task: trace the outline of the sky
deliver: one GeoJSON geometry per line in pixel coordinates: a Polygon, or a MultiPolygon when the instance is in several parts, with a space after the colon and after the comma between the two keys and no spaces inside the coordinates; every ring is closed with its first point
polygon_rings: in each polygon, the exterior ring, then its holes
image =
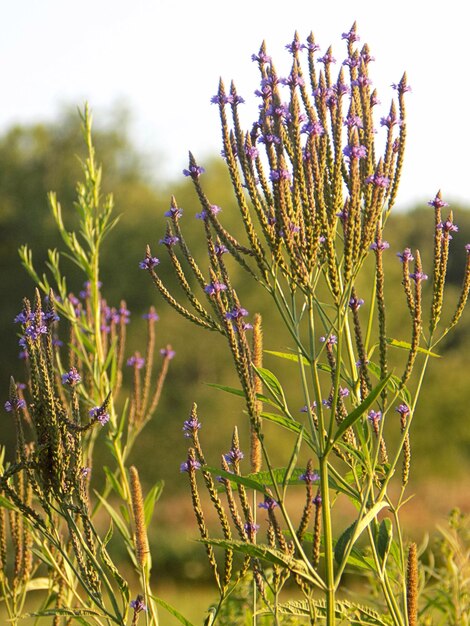
{"type": "Polygon", "coordinates": [[[176,179],[187,164],[188,149],[194,153],[199,163],[220,151],[221,142],[217,107],[210,104],[221,76],[227,85],[233,79],[246,102],[242,115],[247,130],[256,117],[257,102],[253,92],[258,86],[258,67],[250,60],[264,39],[280,75],[288,69],[291,58],[284,48],[296,30],[304,41],[311,30],[324,53],[331,43],[338,61],[346,55],[341,35],[356,21],[361,44],[367,42],[376,61],[369,71],[382,103],[380,114],[387,116],[393,83],[399,81],[405,69],[412,92],[407,99],[407,147],[405,165],[397,204],[404,207],[431,199],[440,188],[446,200],[470,205],[469,114],[470,82],[468,78],[469,37],[465,2],[380,1],[312,0],[239,0],[235,2],[203,0],[0,0],[0,72],[1,78],[0,133],[13,124],[55,120],[64,105],[82,106],[86,100],[91,106],[96,124],[106,125],[116,104],[130,109],[132,137],[138,148],[148,155],[157,179],[176,179]]]}

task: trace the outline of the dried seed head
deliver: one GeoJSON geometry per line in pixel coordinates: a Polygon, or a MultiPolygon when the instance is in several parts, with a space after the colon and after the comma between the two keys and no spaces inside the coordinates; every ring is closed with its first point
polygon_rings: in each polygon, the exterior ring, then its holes
{"type": "Polygon", "coordinates": [[[129,467],[130,480],[130,484],[132,507],[135,529],[135,546],[137,562],[142,569],[147,563],[149,552],[149,547],[145,521],[144,504],[141,485],[138,472],[135,466],[129,467]]]}

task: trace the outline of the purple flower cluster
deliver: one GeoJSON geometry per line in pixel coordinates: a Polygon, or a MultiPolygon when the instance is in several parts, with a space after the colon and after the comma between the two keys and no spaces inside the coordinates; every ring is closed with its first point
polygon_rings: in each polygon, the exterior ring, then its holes
{"type": "Polygon", "coordinates": [[[212,296],[216,296],[218,294],[222,291],[226,291],[227,290],[227,286],[223,283],[217,282],[213,282],[209,284],[204,288],[205,293],[212,297],[212,296]]]}
{"type": "Polygon", "coordinates": [[[136,369],[141,369],[143,368],[146,360],[137,353],[136,354],[128,358],[126,362],[127,366],[133,367],[136,369]]]}
{"type": "Polygon", "coordinates": [[[266,510],[271,511],[278,506],[278,504],[272,497],[268,496],[267,497],[265,494],[264,501],[258,504],[258,507],[266,510]]]}
{"type": "Polygon", "coordinates": [[[69,371],[61,375],[62,384],[67,385],[71,387],[75,386],[81,382],[81,377],[76,368],[72,366],[69,371]]]}
{"type": "Polygon", "coordinates": [[[222,210],[220,206],[216,205],[210,205],[208,209],[209,210],[204,210],[199,213],[196,214],[196,219],[205,220],[208,216],[210,214],[214,216],[215,216],[222,210]]]}
{"type": "Polygon", "coordinates": [[[224,458],[227,463],[230,464],[236,463],[243,459],[244,455],[242,451],[238,449],[234,449],[232,448],[228,453],[224,454],[224,458]]]}
{"type": "Polygon", "coordinates": [[[183,172],[184,176],[189,177],[190,177],[194,180],[197,180],[201,174],[205,172],[205,170],[203,167],[195,165],[191,165],[188,169],[184,169],[183,172]]]}
{"type": "Polygon", "coordinates": [[[152,269],[160,263],[160,261],[157,257],[148,256],[143,260],[139,262],[139,268],[141,269],[148,270],[152,269]]]}
{"type": "Polygon", "coordinates": [[[144,599],[142,595],[137,595],[136,599],[131,601],[129,606],[133,609],[136,614],[141,612],[143,611],[147,611],[147,607],[144,601],[144,599]]]}
{"type": "Polygon", "coordinates": [[[106,407],[103,405],[99,406],[96,406],[89,410],[89,416],[93,421],[97,421],[103,426],[109,421],[110,417],[109,413],[106,411],[106,407]]]}
{"type": "Polygon", "coordinates": [[[310,483],[318,482],[320,479],[318,472],[310,470],[306,470],[303,474],[299,475],[299,480],[303,481],[307,484],[312,484],[310,483]]]}
{"type": "Polygon", "coordinates": [[[398,252],[397,255],[401,261],[402,262],[412,262],[414,259],[410,248],[404,248],[406,249],[402,252],[398,252]]]}
{"type": "Polygon", "coordinates": [[[175,351],[168,347],[166,348],[162,348],[160,349],[160,353],[163,357],[169,359],[167,360],[172,360],[174,357],[176,353],[175,351]]]}
{"type": "Polygon", "coordinates": [[[166,234],[163,238],[159,240],[159,243],[168,246],[166,247],[171,247],[177,244],[180,240],[176,235],[166,234]]]}
{"type": "Polygon", "coordinates": [[[352,311],[356,311],[364,304],[364,300],[362,298],[352,297],[351,297],[349,301],[349,307],[350,307],[352,311]]]}
{"type": "Polygon", "coordinates": [[[165,217],[167,217],[176,220],[182,217],[183,211],[183,209],[176,207],[171,206],[169,210],[164,213],[165,217]]]}
{"type": "Polygon", "coordinates": [[[8,400],[5,402],[4,407],[7,412],[11,412],[15,410],[20,410],[26,407],[26,403],[24,399],[17,398],[14,404],[8,400]]]}
{"type": "Polygon", "coordinates": [[[188,473],[193,470],[197,470],[201,468],[201,463],[198,461],[194,459],[190,458],[188,458],[188,460],[180,464],[180,472],[188,472],[188,473]]]}
{"type": "Polygon", "coordinates": [[[185,438],[190,438],[194,436],[201,427],[202,425],[198,420],[197,416],[192,416],[189,420],[185,420],[183,426],[183,430],[185,438]]]}

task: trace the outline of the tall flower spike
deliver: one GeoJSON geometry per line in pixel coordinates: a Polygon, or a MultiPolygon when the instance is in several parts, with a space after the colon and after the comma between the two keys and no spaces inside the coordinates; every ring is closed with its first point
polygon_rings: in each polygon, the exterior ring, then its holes
{"type": "MultiPolygon", "coordinates": [[[[256,473],[260,471],[262,462],[261,453],[261,446],[259,438],[259,432],[261,425],[261,413],[263,409],[263,405],[261,401],[257,399],[256,404],[256,423],[251,423],[251,447],[250,451],[251,463],[251,472],[256,473]]],[[[254,318],[253,331],[253,365],[257,368],[261,368],[263,364],[263,343],[262,320],[261,315],[256,314],[254,318]]],[[[256,394],[262,394],[262,382],[258,375],[254,374],[254,390],[256,394]]]]}
{"type": "Polygon", "coordinates": [[[130,481],[130,485],[132,508],[135,530],[135,547],[137,563],[143,569],[147,563],[149,552],[149,547],[146,527],[145,523],[144,506],[144,502],[141,485],[138,472],[135,466],[129,467],[130,481]]]}

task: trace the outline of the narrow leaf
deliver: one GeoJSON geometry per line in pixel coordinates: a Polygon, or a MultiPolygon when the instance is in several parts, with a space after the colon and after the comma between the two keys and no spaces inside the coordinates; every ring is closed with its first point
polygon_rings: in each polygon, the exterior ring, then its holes
{"type": "Polygon", "coordinates": [[[362,403],[347,416],[340,424],[335,434],[333,439],[330,443],[330,448],[338,441],[339,441],[345,432],[357,421],[358,421],[369,408],[380,394],[385,387],[391,376],[389,375],[379,383],[369,394],[362,403]]]}
{"type": "Polygon", "coordinates": [[[164,482],[159,480],[150,490],[145,498],[144,503],[144,512],[145,524],[147,528],[149,527],[153,514],[156,503],[159,499],[163,490],[164,482]]]}
{"type": "Polygon", "coordinates": [[[379,528],[377,540],[377,547],[378,553],[383,563],[384,563],[390,549],[393,537],[393,528],[391,520],[388,518],[384,518],[381,522],[379,528]]]}
{"type": "Polygon", "coordinates": [[[169,604],[160,598],[151,595],[150,597],[158,604],[164,608],[172,615],[182,624],[185,626],[194,626],[191,622],[184,617],[179,611],[169,604]]]}
{"type": "MultiPolygon", "coordinates": [[[[393,347],[404,349],[408,351],[412,349],[411,344],[405,341],[398,340],[390,338],[386,338],[387,344],[393,347]]],[[[418,346],[417,350],[418,352],[437,358],[441,358],[441,355],[438,354],[424,348],[418,346]]]]}

